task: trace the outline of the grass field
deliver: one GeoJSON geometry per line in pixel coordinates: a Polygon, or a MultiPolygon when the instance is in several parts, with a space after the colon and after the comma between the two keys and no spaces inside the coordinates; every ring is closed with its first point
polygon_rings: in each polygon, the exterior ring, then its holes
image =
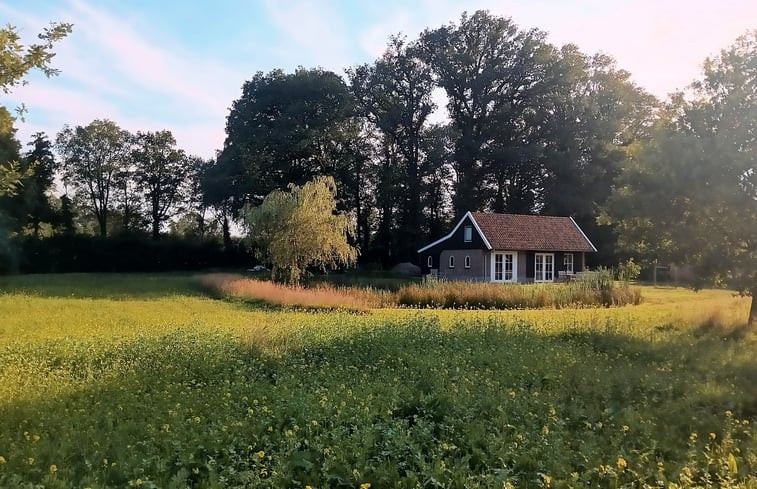
{"type": "Polygon", "coordinates": [[[155,275],[59,275],[0,277],[0,487],[313,487],[645,487],[757,487],[757,444],[752,431],[757,418],[757,334],[740,327],[746,318],[748,301],[728,292],[643,288],[644,304],[619,308],[504,311],[373,310],[361,313],[297,311],[207,297],[188,274],[155,275]]]}

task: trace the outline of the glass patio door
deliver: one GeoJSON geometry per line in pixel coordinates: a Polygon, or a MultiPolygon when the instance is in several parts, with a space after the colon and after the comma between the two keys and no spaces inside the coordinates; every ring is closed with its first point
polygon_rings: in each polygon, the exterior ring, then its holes
{"type": "Polygon", "coordinates": [[[493,254],[492,271],[492,281],[497,282],[515,282],[517,277],[516,272],[517,269],[516,262],[517,253],[513,252],[496,252],[493,254]]]}
{"type": "Polygon", "coordinates": [[[554,254],[548,253],[535,253],[535,282],[549,282],[554,281],[554,254]]]}

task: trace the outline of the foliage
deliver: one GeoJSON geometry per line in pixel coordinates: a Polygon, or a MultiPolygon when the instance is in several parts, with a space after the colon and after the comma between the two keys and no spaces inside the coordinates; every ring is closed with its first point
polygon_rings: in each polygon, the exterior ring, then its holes
{"type": "MultiPolygon", "coordinates": [[[[55,54],[52,51],[53,45],[68,35],[72,29],[72,25],[67,23],[52,23],[37,36],[42,42],[24,47],[15,26],[9,24],[0,29],[0,87],[3,93],[8,94],[16,87],[27,83],[26,76],[31,70],[38,69],[48,77],[57,75],[58,71],[50,65],[55,54]]],[[[20,146],[15,138],[14,120],[5,106],[0,106],[0,197],[15,195],[23,184],[22,180],[32,172],[18,161],[20,146]]],[[[2,222],[5,209],[0,214],[0,248],[5,247],[7,231],[3,229],[7,223],[2,222]]],[[[22,115],[25,110],[21,107],[16,110],[22,115]]],[[[0,255],[5,254],[0,249],[0,255]]]]}
{"type": "Polygon", "coordinates": [[[12,238],[9,243],[11,260],[0,264],[0,273],[121,272],[150,271],[199,270],[216,267],[247,267],[253,259],[250,252],[236,239],[232,248],[224,249],[218,240],[205,240],[168,236],[158,241],[148,239],[140,235],[122,234],[105,238],[67,233],[46,237],[20,236],[12,238]]]}
{"type": "Polygon", "coordinates": [[[242,215],[260,259],[272,265],[273,279],[291,284],[297,284],[310,266],[324,270],[331,267],[354,265],[358,252],[348,241],[354,230],[354,224],[348,215],[336,212],[336,185],[331,177],[318,177],[302,186],[290,185],[289,192],[274,191],[267,195],[260,206],[244,208],[242,215]]]}
{"type": "Polygon", "coordinates": [[[635,262],[633,258],[629,258],[629,259],[619,264],[617,269],[618,273],[618,279],[624,283],[628,283],[633,280],[635,280],[640,276],[641,272],[641,266],[635,262]]]}
{"type": "Polygon", "coordinates": [[[39,69],[48,77],[56,75],[60,72],[51,66],[52,59],[56,55],[52,51],[53,45],[71,33],[73,24],[51,22],[49,28],[44,28],[42,33],[37,36],[43,42],[38,44],[32,44],[25,48],[21,43],[20,37],[15,26],[9,25],[0,29],[0,87],[5,94],[10,93],[14,87],[28,83],[24,78],[32,69],[39,69]]]}
{"type": "Polygon", "coordinates": [[[302,68],[289,75],[277,69],[266,75],[260,72],[244,84],[242,96],[232,104],[226,127],[227,139],[217,161],[218,172],[227,176],[231,185],[220,189],[238,205],[247,200],[256,204],[272,191],[285,189],[289,184],[301,185],[319,175],[334,175],[335,166],[340,164],[341,148],[349,131],[348,124],[353,111],[353,102],[342,79],[333,72],[318,69],[308,70],[302,68]]]}
{"type": "Polygon", "coordinates": [[[148,204],[153,239],[157,239],[160,235],[161,224],[171,217],[179,201],[184,200],[182,193],[191,171],[190,161],[183,151],[175,148],[176,142],[170,131],[158,131],[156,132],[137,132],[134,138],[134,147],[131,154],[135,168],[135,180],[144,195],[148,204]]]}
{"type": "MultiPolygon", "coordinates": [[[[621,306],[631,304],[639,304],[641,300],[640,289],[632,289],[626,286],[614,287],[611,273],[609,284],[604,280],[596,278],[565,284],[508,285],[485,283],[436,281],[421,285],[409,285],[401,288],[396,295],[396,303],[404,306],[478,309],[515,309],[538,308],[590,307],[599,305],[608,306],[621,306]]],[[[604,277],[598,272],[591,277],[604,277]]]]}
{"type": "MultiPolygon", "coordinates": [[[[650,144],[643,147],[633,162],[618,179],[615,190],[605,209],[605,220],[614,224],[626,249],[647,259],[694,265],[697,276],[712,283],[723,283],[742,292],[757,296],[757,180],[754,137],[757,128],[757,31],[753,31],[742,37],[732,46],[705,63],[704,78],[693,85],[695,99],[687,100],[681,95],[674,97],[650,144]]],[[[750,322],[757,323],[757,302],[750,312],[750,322]]]]}
{"type": "Polygon", "coordinates": [[[428,142],[427,120],[436,107],[432,99],[432,92],[435,86],[430,69],[418,56],[418,46],[408,45],[402,36],[393,36],[390,40],[385,53],[372,65],[365,64],[348,70],[352,91],[361,114],[379,131],[382,147],[396,149],[386,160],[382,171],[377,174],[376,200],[383,209],[379,225],[380,233],[379,240],[387,238],[393,225],[393,206],[397,206],[400,214],[395,231],[404,237],[397,245],[400,256],[409,259],[415,258],[415,252],[424,240],[422,210],[429,205],[423,202],[423,181],[441,170],[436,164],[441,160],[425,157],[424,147],[428,142]]]}
{"type": "Polygon", "coordinates": [[[86,126],[66,127],[56,136],[56,147],[62,158],[63,180],[68,185],[85,196],[90,211],[97,219],[100,236],[105,237],[107,233],[108,216],[112,209],[112,196],[117,178],[124,168],[128,157],[130,134],[110,120],[95,120],[86,126]]]}
{"type": "Polygon", "coordinates": [[[212,300],[197,294],[188,275],[111,275],[0,277],[0,310],[4,311],[0,351],[0,487],[201,487],[391,487],[659,487],[752,487],[757,479],[754,401],[755,336],[729,327],[702,329],[698,320],[717,310],[742,317],[747,303],[727,292],[645,289],[646,304],[631,308],[542,311],[380,311],[372,314],[324,313],[260,310],[238,302],[212,300]]]}

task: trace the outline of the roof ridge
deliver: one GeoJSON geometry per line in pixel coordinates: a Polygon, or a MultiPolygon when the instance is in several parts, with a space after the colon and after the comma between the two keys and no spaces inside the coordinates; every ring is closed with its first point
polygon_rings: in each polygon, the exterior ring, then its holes
{"type": "Polygon", "coordinates": [[[476,215],[480,215],[503,216],[503,215],[510,216],[535,217],[552,217],[557,218],[570,219],[572,216],[555,215],[535,214],[508,213],[501,213],[489,212],[475,211],[470,214],[476,215]]]}

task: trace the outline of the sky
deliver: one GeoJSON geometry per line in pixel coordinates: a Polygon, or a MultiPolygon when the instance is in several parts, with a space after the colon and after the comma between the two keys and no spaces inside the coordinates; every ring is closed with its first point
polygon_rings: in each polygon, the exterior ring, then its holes
{"type": "MultiPolygon", "coordinates": [[[[613,56],[620,67],[629,71],[637,84],[661,98],[699,77],[704,58],[715,55],[749,29],[757,29],[757,0],[570,0],[485,0],[475,1],[431,0],[404,1],[302,0],[215,0],[211,1],[145,0],[114,1],[103,0],[0,0],[0,23],[17,26],[24,42],[30,44],[50,20],[74,23],[73,33],[57,45],[53,66],[61,70],[60,76],[48,79],[38,73],[28,76],[29,84],[7,95],[0,93],[0,105],[16,107],[23,103],[28,110],[24,121],[17,121],[18,137],[24,143],[38,130],[53,136],[65,125],[84,125],[97,118],[109,118],[130,131],[171,129],[182,149],[207,159],[223,147],[225,119],[233,101],[241,95],[242,84],[257,72],[280,68],[290,72],[298,66],[327,68],[343,75],[346,67],[373,62],[383,51],[389,36],[401,32],[413,39],[427,27],[434,28],[458,19],[463,11],[485,10],[511,19],[522,28],[538,28],[548,33],[548,40],[557,45],[573,43],[586,53],[602,52],[613,56]]],[[[444,119],[443,108],[434,117],[444,119]]]]}

